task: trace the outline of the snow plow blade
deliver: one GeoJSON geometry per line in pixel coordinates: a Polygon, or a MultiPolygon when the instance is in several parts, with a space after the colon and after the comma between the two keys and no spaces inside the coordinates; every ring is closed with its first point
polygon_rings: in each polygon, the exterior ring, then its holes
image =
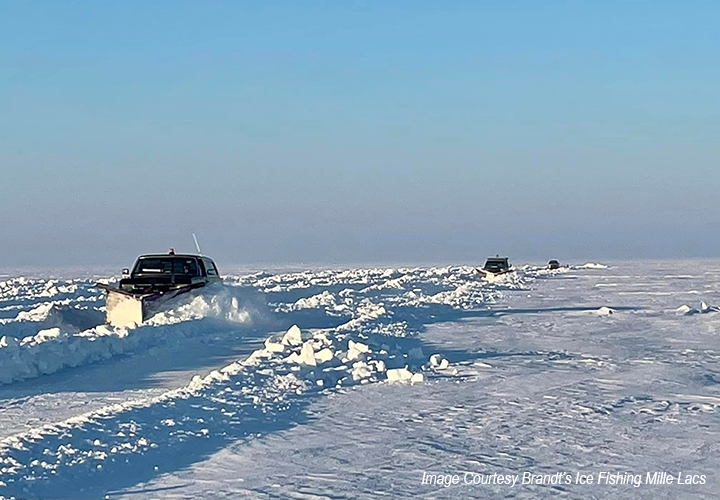
{"type": "Polygon", "coordinates": [[[139,325],[157,313],[162,311],[168,300],[196,288],[192,286],[181,287],[174,290],[160,293],[137,294],[118,289],[102,283],[96,283],[98,287],[106,291],[106,323],[115,326],[127,326],[134,323],[139,325]]]}
{"type": "Polygon", "coordinates": [[[476,272],[477,272],[481,279],[485,279],[486,280],[491,281],[507,274],[514,273],[515,269],[513,268],[503,271],[496,273],[479,268],[476,268],[476,272]]]}

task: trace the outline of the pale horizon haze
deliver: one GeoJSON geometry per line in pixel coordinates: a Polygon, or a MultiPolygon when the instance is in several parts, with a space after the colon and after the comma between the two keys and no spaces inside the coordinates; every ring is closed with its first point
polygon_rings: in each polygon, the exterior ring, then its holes
{"type": "Polygon", "coordinates": [[[525,261],[720,257],[720,29],[720,4],[713,2],[326,2],[47,2],[8,1],[0,9],[0,266],[77,266],[131,263],[140,252],[193,251],[191,232],[198,233],[204,253],[226,263],[481,262],[489,255],[502,254],[525,261]]]}

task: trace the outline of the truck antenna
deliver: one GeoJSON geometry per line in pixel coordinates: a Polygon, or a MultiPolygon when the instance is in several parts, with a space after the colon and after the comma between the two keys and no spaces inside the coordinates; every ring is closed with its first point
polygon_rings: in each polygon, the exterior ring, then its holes
{"type": "Polygon", "coordinates": [[[202,256],[202,252],[195,233],[192,233],[192,234],[196,248],[197,251],[200,256],[202,256]]]}

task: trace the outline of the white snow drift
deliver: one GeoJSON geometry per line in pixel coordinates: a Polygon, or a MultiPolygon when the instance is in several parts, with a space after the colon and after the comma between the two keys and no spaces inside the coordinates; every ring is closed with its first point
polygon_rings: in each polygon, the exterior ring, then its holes
{"type": "Polygon", "coordinates": [[[243,299],[238,292],[226,287],[209,287],[200,294],[177,303],[176,307],[152,317],[145,325],[125,327],[113,327],[102,324],[82,330],[75,326],[81,323],[80,318],[92,318],[96,323],[105,317],[101,312],[73,307],[59,307],[54,303],[41,304],[27,312],[20,312],[15,319],[0,325],[0,383],[7,383],[53,373],[59,370],[105,359],[154,345],[175,341],[179,338],[206,334],[209,327],[198,320],[215,321],[214,330],[235,328],[239,325],[248,326],[252,323],[252,315],[259,312],[249,301],[243,299]],[[18,325],[35,330],[34,334],[20,336],[18,325]]]}

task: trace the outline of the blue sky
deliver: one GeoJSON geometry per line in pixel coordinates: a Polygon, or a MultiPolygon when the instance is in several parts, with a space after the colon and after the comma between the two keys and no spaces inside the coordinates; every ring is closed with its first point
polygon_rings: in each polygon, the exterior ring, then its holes
{"type": "Polygon", "coordinates": [[[719,256],[720,120],[720,4],[713,2],[179,2],[16,2],[0,2],[0,266],[129,263],[139,252],[192,248],[191,232],[198,232],[206,252],[227,263],[475,262],[497,252],[526,260],[719,256]]]}

